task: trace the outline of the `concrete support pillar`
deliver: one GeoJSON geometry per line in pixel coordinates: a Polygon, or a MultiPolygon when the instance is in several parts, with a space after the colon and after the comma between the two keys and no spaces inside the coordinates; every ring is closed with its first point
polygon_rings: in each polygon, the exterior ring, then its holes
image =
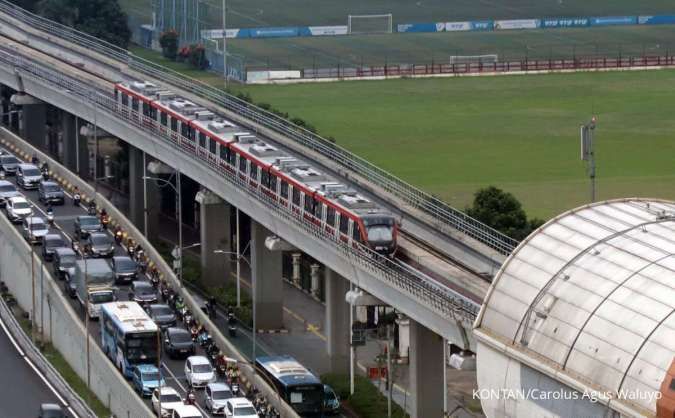
{"type": "Polygon", "coordinates": [[[272,234],[263,226],[251,219],[251,258],[252,276],[254,283],[254,299],[256,314],[255,329],[280,329],[283,325],[283,311],[282,255],[282,251],[270,251],[265,244],[266,238],[272,234]]]}
{"type": "MultiPolygon", "coordinates": [[[[147,238],[151,240],[156,239],[159,229],[159,212],[160,202],[158,186],[155,181],[148,180],[144,187],[144,164],[143,151],[130,145],[129,146],[129,218],[139,230],[143,232],[145,227],[145,210],[147,210],[147,238]]],[[[80,159],[83,154],[80,151],[80,159]]]]}
{"type": "Polygon", "coordinates": [[[22,136],[32,145],[43,151],[47,151],[47,140],[46,117],[46,104],[42,103],[37,104],[29,104],[23,105],[23,123],[22,136]]]}
{"type": "Polygon", "coordinates": [[[71,171],[77,173],[78,163],[78,155],[79,135],[76,117],[66,112],[62,112],[61,117],[61,130],[62,134],[61,136],[63,157],[62,160],[65,166],[71,171]]]}
{"type": "Polygon", "coordinates": [[[441,417],[443,412],[444,391],[448,389],[444,387],[443,374],[443,368],[445,364],[443,356],[443,339],[422,325],[410,319],[410,370],[409,389],[411,393],[412,406],[411,410],[413,418],[441,417]]]}
{"type": "Polygon", "coordinates": [[[292,280],[295,285],[299,287],[300,286],[301,270],[301,258],[302,254],[300,253],[293,253],[292,256],[292,280]]]}
{"type": "Polygon", "coordinates": [[[313,264],[310,266],[311,288],[311,293],[314,297],[319,298],[320,294],[320,275],[321,269],[319,264],[313,264]]]}
{"type": "Polygon", "coordinates": [[[231,264],[230,260],[234,258],[231,254],[214,254],[214,250],[230,251],[231,247],[231,209],[229,204],[210,191],[200,191],[195,199],[200,205],[200,232],[202,279],[204,285],[211,286],[224,285],[225,281],[230,280],[231,264]]]}
{"type": "Polygon", "coordinates": [[[350,324],[349,313],[349,306],[344,298],[349,289],[349,281],[340,276],[336,273],[325,267],[325,304],[326,308],[325,323],[327,350],[329,357],[331,373],[349,373],[350,324]]]}

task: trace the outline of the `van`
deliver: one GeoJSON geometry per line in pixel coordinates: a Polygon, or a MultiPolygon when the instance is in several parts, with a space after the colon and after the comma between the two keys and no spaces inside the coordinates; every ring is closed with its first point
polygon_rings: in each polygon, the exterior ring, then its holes
{"type": "Polygon", "coordinates": [[[172,412],[171,418],[204,418],[204,417],[196,406],[192,405],[176,405],[172,412]]]}

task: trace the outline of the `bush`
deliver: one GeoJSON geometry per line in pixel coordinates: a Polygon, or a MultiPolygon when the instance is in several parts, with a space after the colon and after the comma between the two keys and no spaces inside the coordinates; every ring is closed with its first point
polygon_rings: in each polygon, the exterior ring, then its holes
{"type": "Polygon", "coordinates": [[[162,55],[166,58],[172,60],[176,60],[178,52],[178,41],[179,35],[177,31],[173,29],[163,32],[160,36],[160,45],[162,48],[162,55]]]}
{"type": "MultiPolygon", "coordinates": [[[[349,376],[341,374],[325,374],[321,376],[322,382],[331,386],[339,397],[342,403],[346,404],[351,409],[361,418],[380,418],[387,415],[387,399],[369,379],[359,375],[355,376],[355,388],[354,395],[350,397],[349,390],[349,376]]],[[[399,406],[392,401],[392,417],[397,418],[405,418],[410,416],[399,406]]]]}
{"type": "Polygon", "coordinates": [[[205,49],[202,44],[197,44],[189,46],[189,61],[192,66],[197,69],[201,70],[205,70],[208,66],[208,61],[206,58],[205,49]]]}

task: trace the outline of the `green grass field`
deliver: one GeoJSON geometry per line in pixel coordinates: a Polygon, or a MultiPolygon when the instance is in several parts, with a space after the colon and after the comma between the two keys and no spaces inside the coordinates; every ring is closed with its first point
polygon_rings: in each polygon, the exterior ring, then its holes
{"type": "Polygon", "coordinates": [[[312,123],[324,135],[334,136],[339,144],[460,208],[469,204],[475,191],[482,186],[495,185],[513,193],[521,200],[529,214],[546,218],[589,201],[589,186],[584,165],[579,159],[579,125],[595,113],[599,118],[596,139],[598,189],[599,199],[633,196],[675,198],[675,120],[672,116],[672,95],[668,86],[675,84],[675,71],[642,71],[636,72],[588,73],[557,75],[343,82],[284,86],[245,86],[256,102],[266,102],[312,123]]]}

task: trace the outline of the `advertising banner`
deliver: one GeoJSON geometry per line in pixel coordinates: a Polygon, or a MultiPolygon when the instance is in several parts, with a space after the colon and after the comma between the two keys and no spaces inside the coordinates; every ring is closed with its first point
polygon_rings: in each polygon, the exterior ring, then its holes
{"type": "Polygon", "coordinates": [[[494,22],[490,20],[485,20],[487,21],[471,21],[470,23],[471,27],[470,31],[492,31],[494,28],[494,22]]]}
{"type": "MultiPolygon", "coordinates": [[[[214,29],[212,30],[201,30],[200,33],[202,39],[223,39],[223,31],[220,29],[214,29]]],[[[239,29],[226,29],[226,38],[238,38],[239,29]]]]}
{"type": "Polygon", "coordinates": [[[541,20],[541,28],[558,28],[581,27],[586,27],[590,25],[590,19],[586,17],[581,17],[577,18],[547,18],[541,20]]]}
{"type": "Polygon", "coordinates": [[[401,24],[397,25],[397,32],[439,32],[443,31],[445,27],[445,23],[414,23],[410,24],[401,24]]]}
{"type": "Polygon", "coordinates": [[[590,20],[592,26],[600,26],[623,25],[633,25],[637,24],[637,16],[609,16],[607,17],[592,17],[590,20]]]}
{"type": "Polygon", "coordinates": [[[472,27],[471,22],[466,21],[464,22],[446,22],[445,25],[445,31],[451,32],[452,31],[468,31],[472,30],[472,27]]]}
{"type": "Polygon", "coordinates": [[[297,37],[299,34],[299,27],[267,27],[265,28],[253,28],[249,29],[249,37],[254,38],[263,38],[286,37],[297,37]]]}
{"type": "Polygon", "coordinates": [[[638,24],[654,25],[661,24],[675,24],[675,15],[658,15],[654,16],[638,16],[638,24]]]}
{"type": "MultiPolygon", "coordinates": [[[[306,29],[309,31],[309,36],[325,36],[346,35],[348,32],[348,25],[342,26],[311,26],[306,29]]],[[[306,28],[301,28],[301,34],[305,35],[304,34],[304,29],[306,28]]]]}
{"type": "Polygon", "coordinates": [[[502,30],[525,29],[537,29],[540,25],[540,21],[537,19],[520,19],[516,20],[500,20],[494,21],[494,30],[502,30]]]}

